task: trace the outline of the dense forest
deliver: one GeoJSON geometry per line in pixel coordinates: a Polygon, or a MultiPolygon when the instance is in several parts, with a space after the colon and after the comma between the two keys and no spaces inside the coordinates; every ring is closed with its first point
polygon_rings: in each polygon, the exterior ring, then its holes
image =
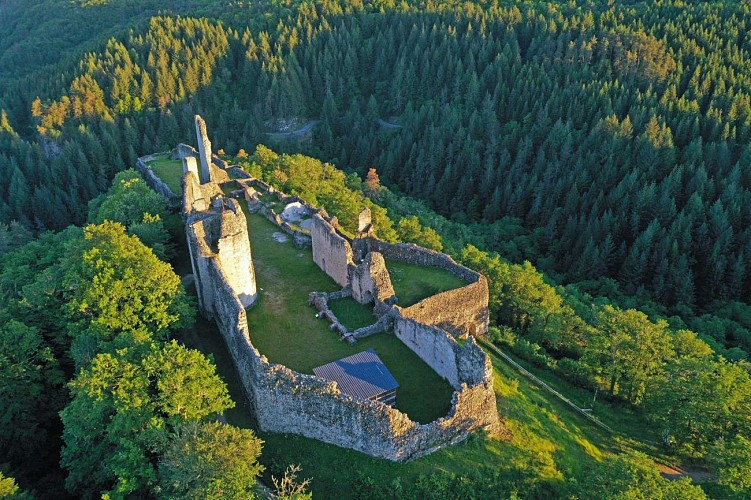
{"type": "MultiPolygon", "coordinates": [[[[72,495],[211,495],[210,485],[189,483],[190,464],[167,459],[187,449],[199,454],[214,446],[248,458],[245,472],[231,456],[216,455],[250,480],[221,479],[240,492],[252,487],[260,443],[241,429],[211,430],[213,416],[232,404],[206,358],[171,341],[174,331],[192,322],[189,300],[162,261],[174,257],[176,225],[161,201],[127,170],[139,156],[191,142],[193,114],[205,116],[214,141],[248,170],[285,190],[299,194],[351,222],[362,204],[372,206],[381,236],[442,249],[487,275],[491,285],[492,341],[578,387],[601,390],[611,402],[637,412],[661,431],[668,452],[713,464],[727,492],[746,493],[751,432],[751,304],[751,74],[750,5],[746,2],[629,1],[552,3],[533,1],[301,2],[69,0],[3,1],[0,12],[9,21],[0,26],[0,261],[2,421],[7,423],[0,464],[38,494],[65,485],[72,495]],[[193,401],[188,409],[175,400],[188,395],[159,381],[183,377],[212,388],[206,401],[193,401]],[[311,131],[285,139],[267,135],[305,127],[311,131]],[[130,310],[146,300],[149,314],[130,310]],[[115,281],[98,283],[99,272],[115,281]]],[[[581,477],[592,491],[597,479],[581,477]]],[[[640,458],[625,459],[635,471],[640,458]]]]}
{"type": "Polygon", "coordinates": [[[0,209],[4,221],[16,220],[37,231],[83,221],[82,203],[104,190],[108,179],[143,153],[165,148],[185,137],[191,115],[199,110],[217,130],[217,139],[229,153],[272,139],[265,132],[321,119],[311,140],[282,142],[277,149],[302,151],[363,175],[374,166],[385,185],[422,200],[441,216],[473,228],[483,247],[517,261],[530,260],[560,282],[581,282],[593,295],[622,295],[658,304],[727,347],[751,348],[747,257],[751,252],[748,137],[751,104],[745,48],[745,5],[697,4],[685,8],[668,1],[598,9],[590,5],[485,7],[349,5],[346,13],[336,4],[325,3],[272,11],[279,21],[270,30],[254,19],[269,19],[235,6],[217,14],[224,22],[203,19],[154,17],[144,27],[103,43],[60,77],[37,77],[31,95],[27,78],[8,90],[3,101],[4,200],[0,209]]]}

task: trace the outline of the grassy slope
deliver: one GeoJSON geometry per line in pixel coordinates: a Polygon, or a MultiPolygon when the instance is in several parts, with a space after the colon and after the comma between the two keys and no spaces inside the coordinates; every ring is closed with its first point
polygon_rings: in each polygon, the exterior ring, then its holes
{"type": "Polygon", "coordinates": [[[399,300],[398,304],[403,307],[408,307],[426,298],[441,292],[465,286],[467,283],[445,270],[398,262],[387,261],[387,268],[390,274],[395,291],[399,300]]]}

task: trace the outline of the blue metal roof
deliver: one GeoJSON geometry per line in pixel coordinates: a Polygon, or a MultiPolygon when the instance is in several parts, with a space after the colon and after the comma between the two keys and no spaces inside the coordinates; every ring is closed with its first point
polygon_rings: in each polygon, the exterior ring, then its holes
{"type": "Polygon", "coordinates": [[[337,382],[340,391],[359,399],[371,399],[385,392],[396,389],[399,385],[395,379],[372,348],[368,350],[355,354],[313,369],[315,375],[324,379],[337,382]]]}

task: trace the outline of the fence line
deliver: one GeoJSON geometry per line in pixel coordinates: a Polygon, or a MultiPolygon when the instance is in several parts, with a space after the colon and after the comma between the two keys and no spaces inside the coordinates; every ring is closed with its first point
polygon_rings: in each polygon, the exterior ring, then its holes
{"type": "Polygon", "coordinates": [[[514,367],[522,374],[531,380],[536,384],[554,395],[577,412],[585,417],[601,428],[613,433],[613,429],[608,426],[561,394],[546,383],[534,375],[516,362],[494,345],[480,338],[477,338],[478,343],[495,354],[514,367]]]}

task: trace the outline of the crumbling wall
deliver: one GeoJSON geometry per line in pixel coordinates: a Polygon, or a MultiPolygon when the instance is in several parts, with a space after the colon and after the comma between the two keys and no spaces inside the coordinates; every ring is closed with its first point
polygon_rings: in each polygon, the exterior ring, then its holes
{"type": "Polygon", "coordinates": [[[403,243],[393,244],[372,237],[367,239],[368,247],[370,251],[376,251],[380,253],[388,260],[444,269],[470,284],[478,280],[481,274],[455,262],[449,255],[422,247],[411,243],[403,243]]]}
{"type": "Polygon", "coordinates": [[[211,143],[208,138],[205,121],[198,115],[195,115],[195,126],[198,143],[198,154],[200,162],[199,179],[202,184],[208,183],[212,181],[211,174],[212,157],[211,148],[211,143]]]}
{"type": "Polygon", "coordinates": [[[383,257],[380,253],[372,252],[367,254],[359,265],[349,265],[348,279],[352,293],[352,297],[358,302],[362,304],[367,304],[371,303],[380,304],[384,303],[395,296],[391,280],[383,257]]]}
{"type": "Polygon", "coordinates": [[[484,276],[480,275],[477,281],[461,288],[447,291],[429,297],[405,309],[403,314],[421,323],[438,326],[458,336],[473,335],[482,335],[487,332],[489,320],[489,293],[487,280],[484,276]]]}
{"type": "Polygon", "coordinates": [[[150,188],[167,200],[169,208],[179,208],[181,200],[179,195],[175,194],[167,185],[164,181],[155,174],[151,168],[146,162],[151,161],[161,155],[155,154],[139,158],[136,162],[136,168],[150,188]]]}
{"type": "Polygon", "coordinates": [[[456,335],[482,335],[487,332],[489,321],[489,293],[487,279],[481,274],[457,263],[448,255],[411,244],[392,244],[373,238],[366,238],[369,250],[379,252],[388,260],[444,269],[468,283],[466,286],[431,296],[404,310],[404,314],[418,322],[443,328],[456,335]]]}
{"type": "Polygon", "coordinates": [[[462,345],[443,329],[419,322],[404,315],[404,310],[396,306],[392,313],[394,320],[394,331],[397,337],[440,375],[448,381],[455,389],[459,389],[462,384],[473,385],[492,381],[492,368],[489,358],[471,337],[462,345]]]}
{"type": "MultiPolygon", "coordinates": [[[[424,359],[451,382],[455,389],[450,410],[446,416],[428,424],[418,424],[403,413],[381,402],[357,400],[340,392],[336,384],[311,375],[300,374],[280,365],[271,363],[253,346],[248,328],[242,289],[235,274],[250,260],[250,253],[235,238],[248,240],[245,219],[232,200],[222,201],[220,188],[213,182],[202,184],[193,172],[188,172],[183,179],[186,234],[199,296],[199,305],[206,316],[215,320],[230,352],[262,431],[293,433],[363,452],[371,456],[397,461],[414,459],[465,439],[473,430],[484,429],[493,434],[503,433],[498,417],[489,358],[471,339],[462,347],[446,332],[428,325],[419,325],[409,312],[393,306],[373,330],[386,327],[394,321],[397,334],[424,359]]],[[[322,211],[313,216],[312,233],[314,261],[328,274],[344,287],[349,285],[351,273],[355,273],[360,300],[370,291],[375,300],[393,293],[383,258],[374,252],[366,256],[362,268],[354,264],[350,240],[339,234],[336,219],[331,219],[322,211]]],[[[347,288],[323,299],[349,295],[355,292],[347,288]]],[[[372,332],[363,328],[362,336],[372,332]]]]}
{"type": "Polygon", "coordinates": [[[416,423],[403,413],[380,402],[357,400],[340,392],[336,384],[311,375],[300,374],[281,365],[269,363],[252,344],[244,308],[229,285],[217,260],[207,260],[207,274],[202,278],[212,290],[217,325],[226,342],[261,429],[268,432],[294,433],[358,451],[377,457],[397,461],[414,459],[465,439],[471,431],[483,428],[492,433],[499,433],[500,429],[492,383],[485,382],[472,386],[464,385],[453,395],[451,408],[447,416],[427,424],[416,423]]]}
{"type": "Polygon", "coordinates": [[[348,240],[337,233],[335,226],[324,218],[325,212],[320,212],[313,215],[311,229],[313,259],[316,264],[340,286],[345,287],[349,285],[348,269],[350,264],[354,265],[352,248],[348,240]]]}
{"type": "Polygon", "coordinates": [[[455,389],[459,389],[461,385],[455,349],[456,341],[449,335],[440,329],[433,326],[419,323],[409,318],[402,317],[398,312],[394,321],[394,332],[398,339],[413,351],[435,371],[450,383],[455,389]]]}
{"type": "Polygon", "coordinates": [[[215,301],[211,287],[204,286],[209,272],[206,267],[208,261],[217,261],[215,265],[222,267],[227,282],[244,306],[248,307],[254,303],[257,297],[255,277],[248,234],[246,218],[235,200],[224,198],[216,184],[200,185],[193,172],[188,172],[183,177],[184,194],[184,215],[186,219],[186,230],[199,299],[199,304],[208,317],[213,317],[215,301]]]}

